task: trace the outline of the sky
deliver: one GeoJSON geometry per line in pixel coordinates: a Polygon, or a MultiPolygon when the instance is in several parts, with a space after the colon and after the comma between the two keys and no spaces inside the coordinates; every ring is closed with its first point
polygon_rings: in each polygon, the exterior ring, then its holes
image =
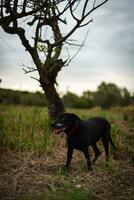
{"type": "MultiPolygon", "coordinates": [[[[64,67],[58,76],[57,81],[59,85],[57,89],[60,94],[64,94],[68,91],[81,95],[83,91],[92,90],[90,91],[95,91],[100,83],[104,81],[108,83],[111,82],[116,84],[120,87],[126,87],[130,92],[134,92],[134,0],[110,0],[102,7],[96,10],[91,16],[93,19],[93,23],[88,25],[88,26],[80,29],[73,35],[72,35],[71,39],[77,39],[78,43],[81,44],[86,36],[87,35],[84,45],[77,55],[68,66],[64,67]]],[[[37,76],[36,74],[32,74],[28,75],[24,74],[22,64],[33,67],[33,63],[31,58],[22,45],[17,36],[5,33],[0,27],[0,77],[2,80],[1,87],[21,90],[36,91],[41,91],[41,89],[38,82],[29,76],[37,76]]],[[[70,56],[74,56],[77,51],[76,47],[71,46],[69,50],[70,56]]],[[[64,49],[62,54],[63,58],[67,56],[67,51],[64,49]]]]}

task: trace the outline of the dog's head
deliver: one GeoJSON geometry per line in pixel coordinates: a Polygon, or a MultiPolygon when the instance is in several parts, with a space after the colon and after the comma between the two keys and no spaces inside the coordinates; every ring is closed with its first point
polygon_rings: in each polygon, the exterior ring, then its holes
{"type": "Polygon", "coordinates": [[[75,126],[78,126],[78,121],[79,123],[80,119],[77,115],[70,113],[63,113],[59,114],[56,118],[51,124],[52,127],[55,133],[57,134],[63,131],[67,132],[68,131],[72,130],[75,126]]]}

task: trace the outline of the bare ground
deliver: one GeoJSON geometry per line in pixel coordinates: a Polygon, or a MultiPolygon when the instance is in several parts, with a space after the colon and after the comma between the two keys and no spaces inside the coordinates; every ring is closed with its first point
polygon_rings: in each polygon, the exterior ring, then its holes
{"type": "Polygon", "coordinates": [[[82,188],[86,190],[92,190],[96,195],[99,199],[120,200],[134,200],[134,163],[132,157],[129,153],[122,150],[119,153],[118,159],[114,160],[112,158],[107,167],[106,162],[105,164],[104,152],[94,166],[92,171],[88,172],[86,168],[86,164],[83,156],[79,151],[75,151],[71,165],[72,165],[71,171],[67,174],[63,173],[60,166],[64,163],[66,156],[66,147],[63,136],[58,141],[58,147],[54,148],[53,152],[49,153],[48,152],[40,155],[30,152],[13,152],[9,151],[1,154],[0,159],[0,200],[14,200],[19,199],[21,195],[26,194],[33,194],[44,191],[46,189],[51,191],[57,190],[64,187],[67,182],[77,187],[82,188]]]}

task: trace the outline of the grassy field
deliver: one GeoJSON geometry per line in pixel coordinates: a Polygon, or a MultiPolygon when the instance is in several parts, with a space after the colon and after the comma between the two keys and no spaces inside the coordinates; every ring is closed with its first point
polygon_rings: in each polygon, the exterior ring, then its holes
{"type": "MultiPolygon", "coordinates": [[[[83,119],[86,119],[93,116],[102,116],[107,118],[112,124],[112,137],[118,149],[115,155],[112,150],[110,151],[111,157],[109,164],[105,164],[104,151],[100,142],[99,144],[102,154],[90,173],[86,168],[86,164],[83,156],[80,152],[75,151],[71,165],[72,167],[70,172],[68,173],[63,172],[62,166],[65,162],[66,156],[66,143],[64,133],[56,137],[49,129],[49,122],[46,108],[17,106],[8,106],[1,105],[0,108],[0,184],[0,199],[35,200],[62,200],[63,198],[66,200],[82,200],[117,199],[131,200],[134,199],[133,184],[134,186],[134,107],[118,108],[113,108],[107,111],[98,108],[90,110],[83,110],[69,109],[66,111],[75,113],[83,119]]],[[[93,155],[93,151],[89,148],[92,157],[93,155]]]]}

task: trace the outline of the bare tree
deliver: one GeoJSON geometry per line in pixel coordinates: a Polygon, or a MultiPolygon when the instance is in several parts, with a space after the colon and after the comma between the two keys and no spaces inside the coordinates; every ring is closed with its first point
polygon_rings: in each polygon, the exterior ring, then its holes
{"type": "Polygon", "coordinates": [[[77,29],[87,25],[93,20],[89,18],[90,14],[98,8],[107,2],[109,0],[44,0],[1,0],[0,13],[0,25],[6,33],[13,34],[17,34],[21,40],[22,44],[32,57],[35,67],[35,68],[28,67],[24,69],[25,73],[29,73],[37,70],[39,74],[39,81],[46,95],[48,102],[48,109],[50,117],[55,117],[59,113],[65,110],[63,103],[56,90],[55,85],[57,84],[56,79],[58,74],[62,67],[66,65],[67,60],[64,60],[60,57],[61,55],[62,48],[65,43],[70,43],[68,40],[77,29]],[[68,23],[71,22],[72,26],[69,25],[68,32],[63,34],[64,26],[67,26],[67,20],[66,16],[70,15],[68,23]],[[30,32],[30,28],[35,31],[33,35],[32,34],[32,39],[28,37],[26,31],[30,32]],[[30,27],[27,28],[23,28],[24,23],[30,27]]]}

